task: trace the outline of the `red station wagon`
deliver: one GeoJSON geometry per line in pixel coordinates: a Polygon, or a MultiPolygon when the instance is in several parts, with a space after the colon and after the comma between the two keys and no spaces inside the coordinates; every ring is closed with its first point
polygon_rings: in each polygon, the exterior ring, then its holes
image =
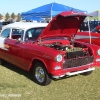
{"type": "Polygon", "coordinates": [[[94,66],[99,66],[100,64],[100,47],[92,44],[82,43],[84,42],[78,42],[74,40],[74,36],[86,16],[86,14],[82,13],[78,13],[70,11],[71,12],[63,12],[56,16],[51,20],[49,24],[47,23],[42,23],[22,22],[18,22],[7,25],[3,27],[0,36],[0,63],[1,65],[3,61],[7,61],[27,71],[32,71],[33,79],[37,84],[42,85],[46,85],[50,84],[51,80],[54,79],[58,79],[67,76],[71,76],[79,74],[85,75],[89,75],[95,69],[94,66]]]}

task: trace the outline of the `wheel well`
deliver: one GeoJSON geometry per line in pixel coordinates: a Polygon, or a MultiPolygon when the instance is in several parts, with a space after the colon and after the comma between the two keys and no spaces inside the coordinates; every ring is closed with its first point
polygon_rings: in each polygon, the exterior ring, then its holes
{"type": "Polygon", "coordinates": [[[33,69],[35,64],[38,63],[42,63],[45,67],[45,65],[41,60],[37,59],[33,59],[31,69],[30,67],[30,71],[33,69]]]}

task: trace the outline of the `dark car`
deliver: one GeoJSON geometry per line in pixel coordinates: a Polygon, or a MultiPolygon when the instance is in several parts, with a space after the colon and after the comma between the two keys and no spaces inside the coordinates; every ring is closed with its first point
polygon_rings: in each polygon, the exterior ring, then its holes
{"type": "Polygon", "coordinates": [[[93,32],[100,33],[100,25],[96,26],[93,30],[90,31],[93,32]]]}
{"type": "Polygon", "coordinates": [[[3,26],[11,23],[12,22],[8,21],[6,22],[0,22],[0,30],[1,30],[3,26]]]}
{"type": "Polygon", "coordinates": [[[0,22],[0,31],[2,28],[2,22],[0,22]]]}

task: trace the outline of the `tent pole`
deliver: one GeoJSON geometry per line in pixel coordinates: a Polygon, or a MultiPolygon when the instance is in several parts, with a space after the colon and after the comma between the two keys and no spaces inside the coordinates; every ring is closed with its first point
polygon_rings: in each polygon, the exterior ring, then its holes
{"type": "Polygon", "coordinates": [[[89,22],[89,20],[90,22],[89,17],[87,17],[88,19],[88,26],[90,39],[90,45],[92,43],[91,38],[90,26],[89,22]]]}
{"type": "Polygon", "coordinates": [[[50,16],[51,16],[50,20],[52,20],[52,9],[54,2],[53,2],[51,6],[51,10],[50,14],[51,12],[50,16]]]}

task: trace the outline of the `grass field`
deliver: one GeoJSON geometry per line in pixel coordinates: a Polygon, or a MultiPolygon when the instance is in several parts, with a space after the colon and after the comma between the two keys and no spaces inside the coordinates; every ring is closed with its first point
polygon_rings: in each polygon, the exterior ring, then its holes
{"type": "Polygon", "coordinates": [[[0,100],[100,100],[100,68],[96,68],[96,69],[91,75],[87,76],[78,75],[78,76],[67,78],[61,80],[55,81],[53,80],[50,85],[46,86],[41,86],[35,83],[27,72],[20,69],[8,63],[3,66],[0,66],[0,100]]]}

